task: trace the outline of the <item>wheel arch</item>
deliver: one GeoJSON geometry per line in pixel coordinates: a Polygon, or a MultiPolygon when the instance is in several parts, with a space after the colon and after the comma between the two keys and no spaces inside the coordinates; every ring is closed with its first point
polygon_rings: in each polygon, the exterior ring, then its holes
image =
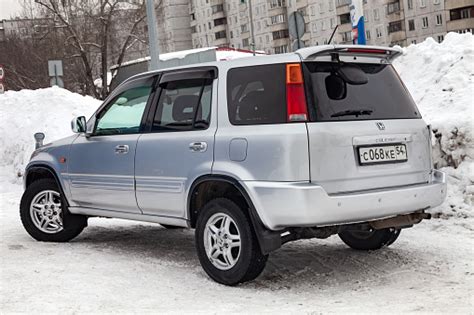
{"type": "Polygon", "coordinates": [[[200,208],[206,203],[214,198],[223,197],[227,197],[241,206],[244,201],[247,209],[247,214],[251,221],[261,249],[264,255],[281,247],[281,237],[279,232],[275,232],[267,229],[262,222],[254,205],[248,193],[238,180],[228,175],[210,175],[199,176],[190,187],[187,199],[187,218],[189,219],[191,227],[195,229],[200,208]]]}
{"type": "Polygon", "coordinates": [[[67,199],[64,188],[62,183],[59,179],[57,172],[50,166],[45,164],[35,164],[30,166],[25,170],[24,179],[24,187],[25,189],[35,181],[39,179],[46,178],[50,178],[55,180],[59,188],[62,195],[68,206],[69,206],[69,202],[67,199]]]}

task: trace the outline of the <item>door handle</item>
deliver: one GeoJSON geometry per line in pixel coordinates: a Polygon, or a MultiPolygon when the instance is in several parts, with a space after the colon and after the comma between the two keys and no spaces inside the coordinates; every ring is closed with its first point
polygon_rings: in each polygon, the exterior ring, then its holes
{"type": "Polygon", "coordinates": [[[205,142],[194,142],[189,145],[189,149],[193,152],[205,152],[207,149],[207,143],[205,142]]]}
{"type": "Polygon", "coordinates": [[[127,145],[117,145],[115,148],[115,153],[118,154],[127,154],[129,151],[129,146],[127,145]]]}

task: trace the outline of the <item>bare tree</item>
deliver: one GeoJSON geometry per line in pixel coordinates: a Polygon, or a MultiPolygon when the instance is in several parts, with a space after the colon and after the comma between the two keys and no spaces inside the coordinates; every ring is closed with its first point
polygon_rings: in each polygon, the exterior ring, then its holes
{"type": "Polygon", "coordinates": [[[145,1],[121,0],[34,0],[43,9],[43,13],[53,18],[57,23],[56,28],[64,33],[64,42],[71,52],[68,58],[78,58],[82,64],[86,92],[98,98],[104,98],[109,94],[108,83],[108,67],[113,63],[121,65],[128,51],[138,40],[145,43],[144,34],[138,32],[139,26],[146,19],[145,1]],[[120,25],[126,36],[119,37],[112,33],[113,25],[125,10],[127,12],[126,19],[120,19],[120,25]],[[120,46],[116,61],[110,58],[111,44],[120,46]],[[94,77],[98,73],[102,81],[101,90],[97,91],[94,84],[94,77]]]}

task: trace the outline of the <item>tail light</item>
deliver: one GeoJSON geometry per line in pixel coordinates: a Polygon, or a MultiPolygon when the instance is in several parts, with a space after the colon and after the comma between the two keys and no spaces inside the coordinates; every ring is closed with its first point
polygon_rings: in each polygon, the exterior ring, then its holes
{"type": "Polygon", "coordinates": [[[287,115],[287,121],[290,122],[303,121],[307,121],[308,117],[307,107],[305,94],[303,77],[302,73],[301,64],[298,63],[294,64],[286,64],[286,81],[287,115]]]}

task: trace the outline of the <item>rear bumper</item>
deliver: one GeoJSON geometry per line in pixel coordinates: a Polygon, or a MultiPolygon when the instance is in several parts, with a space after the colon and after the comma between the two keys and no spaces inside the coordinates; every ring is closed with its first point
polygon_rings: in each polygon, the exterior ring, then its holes
{"type": "Polygon", "coordinates": [[[430,183],[389,189],[373,190],[361,193],[353,193],[333,195],[328,195],[322,187],[311,183],[247,181],[242,182],[250,196],[260,218],[266,227],[271,230],[277,230],[289,227],[306,227],[336,225],[370,221],[408,213],[437,206],[443,202],[446,196],[446,174],[434,169],[430,183]]]}

